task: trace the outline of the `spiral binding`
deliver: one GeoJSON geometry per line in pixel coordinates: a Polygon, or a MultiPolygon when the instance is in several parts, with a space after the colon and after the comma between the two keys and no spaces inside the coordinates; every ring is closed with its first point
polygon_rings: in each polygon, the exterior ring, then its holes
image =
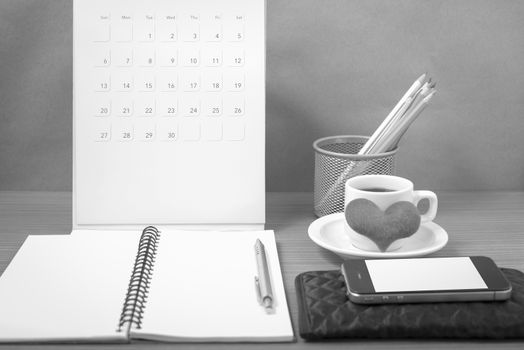
{"type": "Polygon", "coordinates": [[[154,266],[159,237],[160,237],[158,229],[152,226],[148,226],[143,231],[140,240],[138,249],[123,308],[120,318],[118,328],[119,333],[127,324],[127,332],[133,326],[140,330],[144,310],[148,294],[154,266]]]}

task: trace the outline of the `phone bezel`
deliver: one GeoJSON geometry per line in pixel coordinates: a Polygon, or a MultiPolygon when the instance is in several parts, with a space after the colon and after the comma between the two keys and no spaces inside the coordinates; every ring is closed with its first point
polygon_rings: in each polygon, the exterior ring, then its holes
{"type": "MultiPolygon", "coordinates": [[[[377,260],[375,259],[363,259],[349,260],[343,263],[341,268],[344,276],[347,282],[346,285],[349,293],[356,295],[382,295],[401,294],[405,295],[416,294],[463,293],[486,292],[498,292],[511,290],[511,286],[509,282],[500,271],[491,258],[483,256],[471,256],[470,259],[486,284],[488,289],[452,289],[438,290],[416,291],[398,291],[376,292],[374,288],[370,275],[365,262],[367,260],[377,260]]],[[[438,258],[426,258],[429,259],[440,259],[438,258]]]]}

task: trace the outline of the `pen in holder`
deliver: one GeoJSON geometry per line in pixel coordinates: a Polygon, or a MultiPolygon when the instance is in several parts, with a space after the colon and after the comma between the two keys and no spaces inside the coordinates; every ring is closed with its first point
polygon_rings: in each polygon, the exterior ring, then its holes
{"type": "Polygon", "coordinates": [[[313,144],[315,152],[314,197],[314,212],[319,217],[330,214],[344,211],[344,187],[346,180],[357,175],[372,174],[394,175],[395,171],[395,157],[397,148],[387,152],[374,154],[359,155],[358,153],[361,147],[365,144],[369,137],[365,136],[344,135],[327,137],[316,140],[313,144]]]}

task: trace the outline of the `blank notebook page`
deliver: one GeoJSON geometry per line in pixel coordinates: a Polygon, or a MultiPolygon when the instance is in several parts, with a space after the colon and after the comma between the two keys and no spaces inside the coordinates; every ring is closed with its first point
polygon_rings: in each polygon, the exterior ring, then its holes
{"type": "Polygon", "coordinates": [[[131,332],[133,338],[188,341],[269,341],[288,341],[293,339],[293,332],[284,290],[274,235],[273,231],[235,232],[204,232],[162,231],[159,242],[159,247],[141,329],[132,328],[131,332]],[[254,249],[254,244],[258,237],[265,246],[269,262],[275,302],[274,312],[270,314],[258,303],[254,280],[257,270],[254,249]]]}
{"type": "Polygon", "coordinates": [[[108,242],[110,235],[106,235],[104,239],[73,239],[69,236],[29,236],[0,279],[0,341],[127,341],[127,333],[116,331],[134,261],[139,238],[108,242]]]}

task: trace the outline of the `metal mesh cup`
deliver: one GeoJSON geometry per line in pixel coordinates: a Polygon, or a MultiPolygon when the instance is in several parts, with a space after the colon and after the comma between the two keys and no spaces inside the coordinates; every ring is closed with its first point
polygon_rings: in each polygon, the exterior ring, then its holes
{"type": "Polygon", "coordinates": [[[395,171],[395,156],[397,149],[388,152],[376,154],[362,155],[356,154],[369,138],[365,136],[346,136],[335,136],[318,139],[312,144],[315,152],[314,197],[314,212],[319,217],[330,214],[344,211],[344,202],[345,184],[346,180],[357,175],[372,174],[376,174],[393,175],[395,171]]]}

